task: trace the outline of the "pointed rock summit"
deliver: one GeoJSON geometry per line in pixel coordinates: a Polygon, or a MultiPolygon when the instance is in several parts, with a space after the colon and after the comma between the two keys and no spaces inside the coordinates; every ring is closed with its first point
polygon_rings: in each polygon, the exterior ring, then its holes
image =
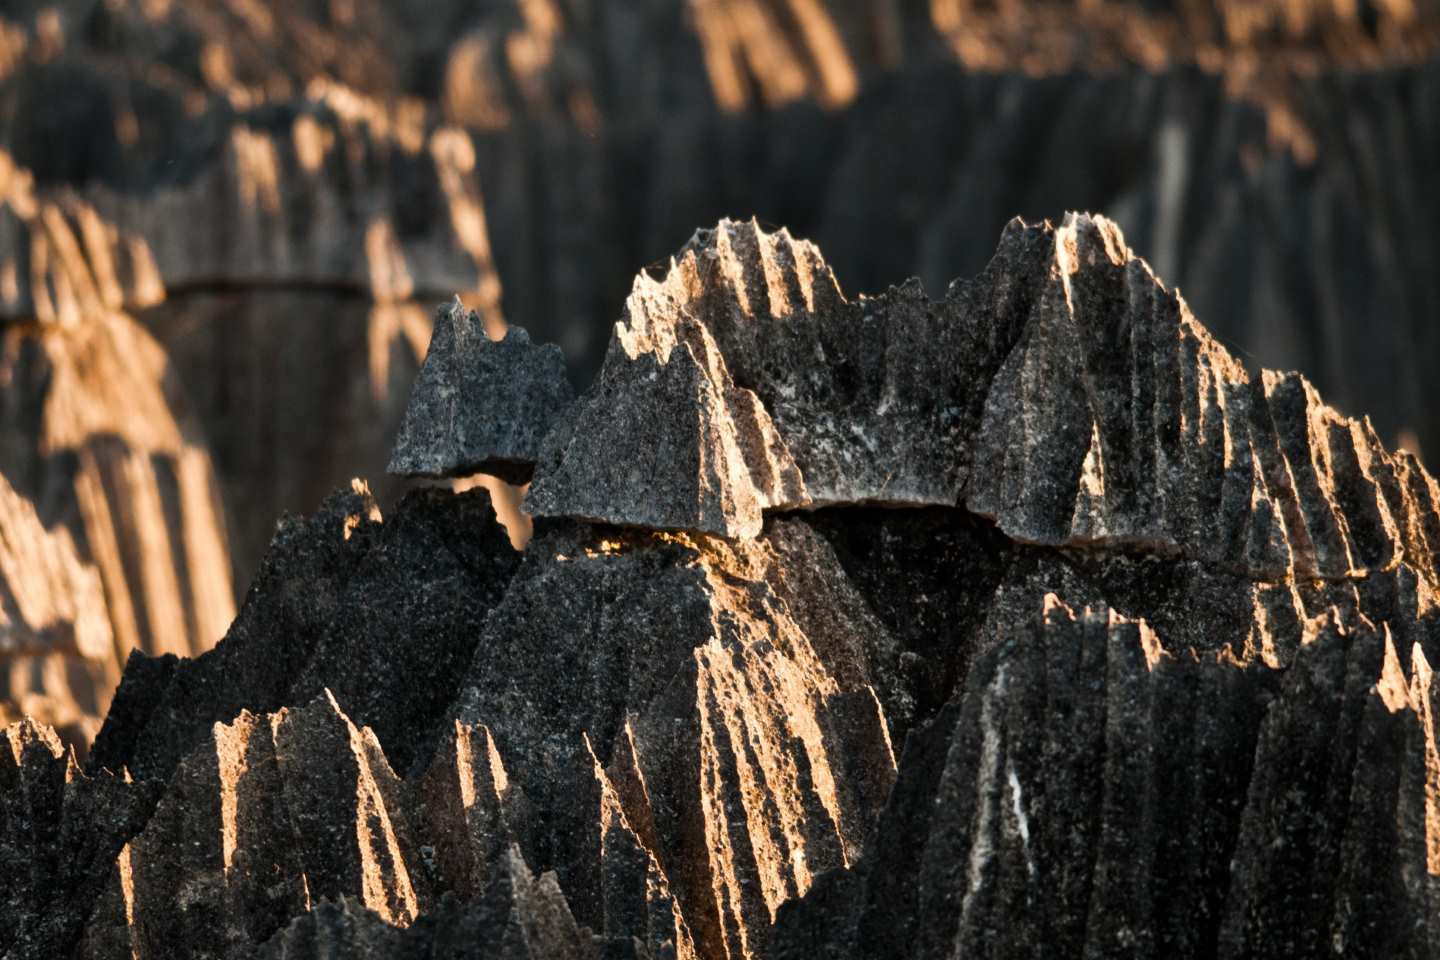
{"type": "Polygon", "coordinates": [[[484,471],[515,485],[528,482],[543,439],[559,413],[574,399],[561,352],[554,344],[535,345],[522,327],[510,326],[500,341],[488,339],[480,315],[464,308],[458,300],[439,310],[427,356],[416,380],[388,468],[389,473],[401,476],[451,478],[484,471]]]}
{"type": "Polygon", "coordinates": [[[1053,546],[1101,546],[1185,556],[1256,580],[1357,578],[1392,568],[1401,556],[1432,577],[1438,488],[1412,455],[1385,450],[1367,421],[1350,420],[1328,407],[1298,373],[1247,372],[1128,248],[1117,226],[1102,217],[1070,213],[1059,227],[1011,222],[985,272],[931,301],[915,280],[878,296],[847,300],[814,245],[732,220],[696,233],[659,281],[639,276],[598,379],[546,439],[527,507],[533,514],[743,538],[758,536],[765,512],[844,505],[963,507],[993,521],[1014,540],[1053,546]]]}

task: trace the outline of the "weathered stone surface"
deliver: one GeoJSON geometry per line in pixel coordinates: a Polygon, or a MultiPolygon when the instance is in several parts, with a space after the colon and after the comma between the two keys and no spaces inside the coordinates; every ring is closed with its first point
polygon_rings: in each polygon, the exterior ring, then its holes
{"type": "Polygon", "coordinates": [[[873,692],[887,666],[884,630],[856,603],[849,607],[861,620],[844,621],[843,581],[819,540],[802,527],[780,524],[772,534],[745,547],[560,525],[537,534],[511,587],[488,621],[456,708],[463,722],[487,724],[509,769],[534,808],[523,847],[536,865],[556,870],[577,919],[612,936],[633,936],[651,944],[668,939],[682,952],[689,937],[699,957],[760,952],[773,911],[825,867],[853,863],[863,851],[875,811],[894,772],[888,730],[873,692]],[[785,568],[818,564],[809,609],[788,604],[785,568]],[[635,886],[653,873],[658,901],[635,907],[635,886]]]}
{"type": "Polygon", "coordinates": [[[269,555],[257,574],[249,596],[220,646],[193,660],[132,655],[106,721],[95,742],[90,761],[93,767],[128,768],[139,777],[166,779],[180,759],[204,739],[215,722],[229,722],[243,709],[264,713],[284,707],[286,695],[339,608],[345,585],[375,540],[380,513],[362,483],[335,494],[311,518],[281,520],[269,555]]]}
{"type": "MultiPolygon", "coordinates": [[[[1331,412],[1299,377],[1243,372],[1102,218],[1072,216],[1060,227],[1011,225],[989,269],[931,303],[916,285],[846,301],[812,246],[739,223],[700,233],[663,280],[641,279],[596,385],[573,405],[545,441],[531,494],[556,506],[517,554],[481,491],[418,490],[383,519],[363,483],[335,494],[313,518],[284,522],[234,626],[217,649],[190,660],[133,656],[82,779],[118,785],[97,825],[84,902],[47,903],[23,886],[19,928],[79,957],[205,955],[673,957],[677,960],[1014,955],[1241,957],[1381,948],[1416,957],[1434,954],[1436,744],[1429,664],[1440,657],[1436,484],[1413,457],[1387,453],[1366,425],[1331,412]],[[649,506],[623,482],[629,462],[642,462],[669,499],[649,506]]],[[[0,810],[32,810],[30,783],[57,777],[59,745],[28,720],[6,734],[26,746],[0,787],[0,810]]]]}
{"type": "Polygon", "coordinates": [[[1261,666],[1171,653],[1147,627],[1101,610],[1074,614],[1053,596],[1042,618],[975,663],[962,693],[908,744],[872,858],[857,874],[816,885],[825,894],[782,909],[775,956],[950,957],[955,949],[1141,956],[1272,956],[1326,952],[1338,941],[1431,954],[1424,862],[1434,842],[1434,825],[1414,812],[1430,803],[1425,769],[1434,751],[1427,661],[1417,648],[1404,668],[1392,642],[1366,624],[1317,623],[1288,675],[1261,666]],[[1374,876],[1354,871],[1363,857],[1384,847],[1374,876]]]}
{"type": "Polygon", "coordinates": [[[113,311],[141,309],[162,301],[166,293],[148,244],[137,235],[115,229],[93,206],[66,192],[54,197],[35,189],[33,173],[17,165],[10,153],[0,148],[0,320],[32,320],[70,327],[113,311]]]}
{"type": "Polygon", "coordinates": [[[64,955],[79,935],[104,884],[110,866],[126,841],[144,824],[154,806],[157,792],[152,785],[136,785],[128,777],[102,772],[89,777],[80,771],[72,752],[63,748],[53,730],[25,719],[4,729],[0,747],[0,878],[0,910],[8,921],[0,927],[0,956],[20,958],[64,955]]]}
{"type": "Polygon", "coordinates": [[[544,437],[573,399],[563,356],[555,344],[533,345],[523,327],[511,326],[499,342],[487,337],[482,319],[457,301],[439,311],[425,361],[416,380],[387,470],[401,476],[457,477],[483,471],[517,485],[529,482],[544,437]]]}
{"type": "MultiPolygon", "coordinates": [[[[225,520],[205,443],[161,348],[134,320],[114,309],[131,296],[118,287],[106,247],[116,236],[89,208],[74,207],[86,248],[69,232],[73,225],[50,200],[36,201],[47,241],[33,222],[20,259],[7,261],[18,270],[30,265],[32,286],[17,289],[38,322],[6,325],[0,340],[0,468],[13,492],[4,505],[13,533],[21,531],[29,502],[29,520],[68,538],[85,575],[70,579],[69,597],[53,596],[51,614],[21,609],[20,616],[60,616],[64,607],[98,613],[104,622],[75,621],[84,651],[8,650],[0,696],[60,726],[82,752],[108,704],[122,663],[132,650],[189,654],[210,647],[234,613],[225,520]]],[[[40,578],[51,564],[36,553],[11,577],[40,578]]]]}
{"type": "Polygon", "coordinates": [[[343,13],[264,1],[248,16],[207,0],[186,4],[30,4],[6,10],[0,88],[0,142],[58,199],[62,187],[112,221],[116,264],[132,236],[149,246],[167,299],[142,317],[173,356],[215,449],[240,570],[256,568],[275,514],[311,509],[325,491],[354,474],[378,477],[423,349],[433,303],[461,289],[490,320],[503,305],[540,340],[563,343],[578,375],[599,360],[636,268],[664,257],[695,227],[729,211],[752,213],[817,238],[847,283],[874,290],[913,272],[937,291],[954,275],[978,272],[992,252],[991,237],[1015,213],[1038,218],[1066,208],[1105,210],[1227,341],[1271,367],[1305,369],[1338,409],[1370,412],[1387,444],[1404,432],[1424,450],[1440,446],[1423,385],[1437,348],[1431,230],[1437,199],[1424,174],[1440,163],[1433,112],[1437,89],[1435,12],[1426,4],[1288,7],[1284,4],[1023,4],[820,2],[714,0],[692,18],[681,1],[633,10],[581,7],[569,2],[430,3],[423,24],[388,0],[348,3],[343,13]],[[279,395],[263,417],[243,416],[267,384],[279,395]],[[324,317],[330,337],[285,338],[324,317]],[[356,370],[383,371],[370,392],[354,389],[356,370]],[[305,388],[280,384],[305,369],[305,388]]]}
{"type": "MultiPolygon", "coordinates": [[[[810,502],[805,486],[787,448],[755,394],[733,385],[713,341],[698,324],[686,323],[690,343],[675,337],[651,337],[643,330],[632,336],[622,325],[599,379],[545,443],[535,482],[524,505],[532,515],[569,517],[657,529],[680,529],[732,537],[752,538],[761,531],[763,509],[796,507],[810,502]]],[[[641,276],[630,310],[642,311],[656,292],[642,289],[651,282],[641,276]]]]}
{"type": "Polygon", "coordinates": [[[1339,416],[1296,374],[1247,374],[1127,247],[1116,225],[1102,218],[1070,214],[1060,228],[1011,223],[986,271],[932,303],[914,283],[877,297],[847,301],[814,246],[730,220],[696,234],[659,283],[640,277],[597,383],[551,439],[527,504],[536,513],[749,537],[760,530],[760,511],[811,504],[961,505],[992,520],[1012,540],[1045,545],[1096,545],[1185,557],[1256,580],[1361,578],[1410,556],[1412,567],[1428,569],[1436,504],[1434,482],[1410,455],[1387,453],[1368,424],[1339,416]],[[796,493],[767,496],[734,448],[783,452],[762,461],[796,493]],[[729,427],[729,396],[752,397],[762,439],[732,442],[750,431],[729,427]]]}
{"type": "Polygon", "coordinates": [[[0,727],[30,716],[56,729],[64,741],[84,756],[121,672],[99,572],[79,558],[71,533],[63,527],[47,530],[30,504],[0,475],[0,727]]]}
{"type": "Polygon", "coordinates": [[[318,899],[352,895],[389,923],[410,923],[429,902],[427,877],[415,871],[420,854],[400,802],[400,781],[391,770],[372,732],[354,725],[328,694],[302,707],[259,717],[243,711],[231,724],[216,724],[209,737],[177,765],[153,814],[116,860],[108,882],[120,895],[105,899],[92,919],[88,940],[99,943],[105,931],[125,929],[134,956],[167,956],[181,943],[213,956],[236,955],[252,944],[263,942],[318,899]]]}
{"type": "Polygon", "coordinates": [[[506,309],[542,340],[564,343],[578,374],[599,359],[636,267],[667,255],[694,227],[728,211],[752,212],[817,238],[848,283],[873,290],[913,272],[938,291],[954,274],[977,272],[991,253],[991,237],[1015,212],[1036,218],[1068,207],[1105,210],[1229,342],[1271,367],[1304,369],[1341,410],[1372,412],[1381,437],[1440,448],[1424,385],[1436,340],[1432,230],[1437,195],[1424,174],[1438,165],[1435,9],[1425,4],[1290,7],[1285,4],[1008,4],[853,2],[714,0],[692,18],[684,2],[604,10],[560,0],[500,4],[430,3],[423,24],[388,0],[348,3],[341,12],[265,1],[247,12],[206,0],[198,3],[24,4],[0,13],[0,141],[66,215],[77,249],[92,247],[78,204],[112,221],[104,239],[124,291],[130,239],[148,247],[167,300],[141,317],[172,355],[214,447],[240,570],[256,568],[275,514],[309,509],[338,481],[380,471],[427,336],[431,303],[459,290],[495,320],[503,281],[506,309]],[[367,397],[353,373],[378,371],[367,397]],[[286,339],[299,326],[331,335],[286,339]]]}
{"type": "Polygon", "coordinates": [[[593,960],[600,956],[599,948],[584,929],[576,926],[552,873],[534,877],[517,849],[511,847],[499,860],[500,871],[486,895],[475,903],[466,904],[447,898],[405,930],[392,927],[352,897],[322,902],[269,941],[255,956],[260,960],[285,960],[290,957],[323,956],[344,960],[447,957],[470,960],[593,960]]]}
{"type": "MultiPolygon", "coordinates": [[[[641,277],[615,339],[664,345],[674,342],[707,343],[740,388],[754,391],[804,481],[809,500],[816,505],[863,502],[954,505],[964,476],[955,460],[963,455],[963,409],[951,405],[984,370],[986,353],[964,340],[973,330],[934,309],[911,285],[879,302],[848,302],[817,248],[782,231],[770,235],[753,222],[722,221],[715,229],[699,231],[673,261],[662,284],[641,277]]],[[[606,360],[619,359],[613,348],[606,360]]]]}
{"type": "Polygon", "coordinates": [[[284,521],[238,617],[218,647],[191,661],[137,659],[129,666],[106,725],[97,739],[90,763],[117,769],[124,764],[138,775],[166,778],[176,762],[218,722],[227,722],[243,709],[266,713],[332,690],[356,721],[374,729],[402,771],[450,702],[491,605],[497,601],[519,559],[497,522],[483,488],[457,495],[443,490],[420,490],[406,497],[384,523],[364,484],[357,481],[352,489],[335,493],[314,517],[284,521]]]}
{"type": "Polygon", "coordinates": [[[0,476],[0,593],[0,662],[18,655],[60,653],[101,664],[114,663],[114,648],[99,577],[94,568],[78,559],[72,537],[63,528],[51,531],[42,526],[33,505],[16,493],[4,477],[0,476]]]}
{"type": "MultiPolygon", "coordinates": [[[[1432,551],[1414,539],[1435,506],[1428,479],[1407,483],[1411,471],[1423,472],[1411,457],[1387,454],[1367,424],[1344,418],[1324,404],[1300,375],[1264,372],[1253,380],[1128,249],[1117,227],[1103,219],[1075,216],[1045,237],[1055,253],[1031,284],[1035,296],[1015,345],[994,375],[973,440],[976,460],[988,464],[967,484],[965,506],[992,519],[1013,539],[1044,544],[1101,543],[1185,555],[1259,579],[1355,577],[1387,568],[1409,551],[1423,567],[1432,551]]],[[[1012,247],[1023,243],[1012,230],[996,255],[1004,270],[1011,270],[1012,247]]]]}

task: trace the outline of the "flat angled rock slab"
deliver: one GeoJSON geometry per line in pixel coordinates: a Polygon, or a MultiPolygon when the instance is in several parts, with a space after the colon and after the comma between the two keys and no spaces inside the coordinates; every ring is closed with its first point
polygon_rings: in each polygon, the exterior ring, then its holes
{"type": "Polygon", "coordinates": [[[804,484],[787,448],[755,394],[733,385],[713,342],[699,325],[691,322],[684,327],[689,339],[659,343],[621,336],[613,345],[599,380],[580,400],[571,416],[548,439],[524,508],[533,515],[569,517],[629,526],[692,531],[748,540],[760,533],[765,509],[798,506],[808,502],[804,484]]]}
{"type": "Polygon", "coordinates": [[[484,471],[515,485],[529,482],[542,440],[575,396],[566,375],[564,358],[558,346],[533,344],[524,328],[511,326],[499,342],[487,338],[480,316],[457,302],[439,309],[430,347],[414,386],[388,468],[391,474],[414,477],[453,478],[484,471]]]}

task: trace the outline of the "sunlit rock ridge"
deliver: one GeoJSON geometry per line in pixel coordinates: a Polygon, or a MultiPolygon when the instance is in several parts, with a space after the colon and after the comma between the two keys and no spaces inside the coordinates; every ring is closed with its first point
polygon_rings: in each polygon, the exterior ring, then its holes
{"type": "Polygon", "coordinates": [[[572,398],[553,353],[514,327],[501,342],[484,338],[481,317],[447,306],[407,409],[393,469],[443,478],[488,462],[527,478],[536,535],[517,553],[482,490],[419,489],[383,510],[358,479],[309,517],[283,519],[225,640],[193,659],[135,653],[83,766],[42,723],[13,724],[0,751],[0,862],[4,867],[0,956],[745,958],[1022,956],[1210,958],[1440,954],[1440,779],[1430,665],[1440,656],[1437,483],[1412,455],[1386,450],[1366,421],[1342,418],[1298,374],[1246,373],[1103,217],[1070,214],[1057,225],[1011,222],[986,270],[932,299],[915,280],[874,296],[847,296],[816,245],[748,222],[721,221],[635,283],[594,383],[572,398]]]}

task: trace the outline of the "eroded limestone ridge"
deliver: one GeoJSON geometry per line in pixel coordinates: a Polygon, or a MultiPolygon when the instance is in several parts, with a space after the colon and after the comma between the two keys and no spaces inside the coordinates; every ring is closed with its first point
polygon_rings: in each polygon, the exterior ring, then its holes
{"type": "Polygon", "coordinates": [[[1409,454],[1386,451],[1367,422],[1341,417],[1297,373],[1247,373],[1131,251],[1113,222],[1072,214],[1057,228],[1012,222],[984,274],[931,301],[913,281],[879,296],[847,300],[814,245],[731,220],[695,235],[660,281],[639,277],[597,382],[547,443],[527,505],[536,515],[585,517],[623,525],[689,529],[729,536],[754,536],[761,510],[862,504],[958,506],[991,519],[1014,540],[1054,546],[1098,545],[1186,556],[1260,580],[1352,578],[1390,569],[1404,557],[1426,573],[1439,529],[1435,482],[1409,454]]]}
{"type": "Polygon", "coordinates": [[[1071,216],[1059,227],[1011,224],[989,269],[932,302],[916,284],[848,300],[813,245],[732,221],[695,235],[662,279],[639,278],[597,381],[568,405],[515,404],[490,434],[455,425],[496,419],[471,404],[524,393],[538,349],[520,340],[490,342],[463,312],[413,399],[405,455],[453,469],[501,434],[543,439],[504,459],[534,469],[535,538],[518,554],[496,520],[486,491],[418,490],[382,512],[359,480],[310,516],[283,522],[226,639],[195,659],[134,655],[84,768],[32,721],[9,727],[0,757],[0,865],[7,868],[0,957],[527,957],[755,960],[992,955],[1224,958],[1371,953],[1440,958],[1440,780],[1430,665],[1440,657],[1434,480],[1411,458],[1384,451],[1366,425],[1327,409],[1297,375],[1247,374],[1100,218],[1071,216]]]}

